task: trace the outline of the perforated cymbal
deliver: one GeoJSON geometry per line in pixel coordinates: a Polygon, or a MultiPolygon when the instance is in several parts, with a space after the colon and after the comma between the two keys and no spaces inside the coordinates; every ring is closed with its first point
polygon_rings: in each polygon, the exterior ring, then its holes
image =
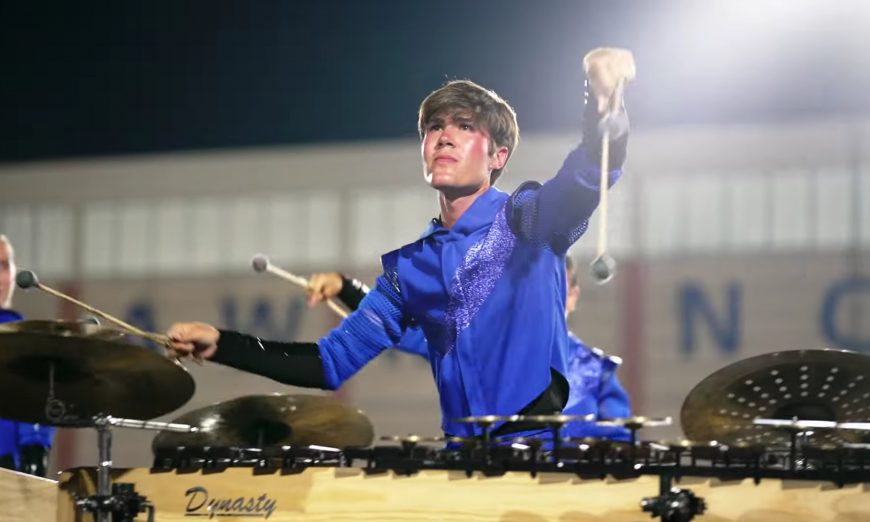
{"type": "Polygon", "coordinates": [[[0,397],[0,417],[26,422],[62,425],[73,417],[86,419],[99,414],[132,419],[148,420],[173,411],[187,402],[194,392],[194,381],[185,368],[155,351],[131,343],[135,336],[113,329],[91,324],[57,321],[20,321],[0,324],[0,397]],[[46,413],[46,401],[49,395],[50,370],[54,369],[54,398],[64,404],[55,403],[50,415],[46,413]]]}
{"type": "MultiPolygon", "coordinates": [[[[754,424],[753,419],[758,418],[844,422],[861,422],[870,419],[870,357],[858,353],[839,350],[821,349],[785,351],[761,355],[738,361],[711,374],[692,389],[684,402],[681,412],[682,427],[687,438],[697,440],[717,440],[728,444],[741,443],[776,445],[789,445],[792,429],[754,424]]],[[[861,435],[860,431],[831,429],[819,431],[812,436],[823,443],[857,442],[861,435]]]]}
{"type": "Polygon", "coordinates": [[[360,411],[326,396],[304,395],[247,395],[191,411],[178,417],[174,422],[195,426],[199,428],[197,433],[160,432],[152,442],[153,450],[183,446],[263,447],[280,445],[303,446],[317,445],[339,448],[369,446],[374,438],[374,431],[370,420],[360,411]]]}

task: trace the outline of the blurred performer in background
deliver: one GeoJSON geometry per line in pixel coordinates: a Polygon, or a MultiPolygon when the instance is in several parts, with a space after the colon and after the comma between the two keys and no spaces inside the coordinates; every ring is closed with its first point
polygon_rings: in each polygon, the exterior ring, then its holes
{"type": "MultiPolygon", "coordinates": [[[[616,371],[622,362],[619,357],[606,355],[602,350],[587,345],[568,330],[567,377],[569,388],[568,400],[563,412],[570,415],[583,415],[594,414],[597,419],[609,419],[629,417],[631,413],[629,397],[616,376],[616,371]]],[[[337,297],[351,310],[355,310],[370,289],[359,280],[350,278],[338,272],[314,273],[308,280],[309,306],[314,306],[330,298],[337,297]]],[[[566,428],[567,435],[573,437],[601,437],[629,441],[629,431],[620,427],[600,427],[591,423],[569,423],[566,428]]],[[[575,270],[572,258],[566,254],[566,268],[567,290],[565,308],[566,321],[577,308],[580,295],[579,275],[575,270]]],[[[428,349],[419,329],[413,329],[404,333],[400,344],[396,348],[408,353],[420,355],[428,360],[428,349]]]]}
{"type": "MultiPolygon", "coordinates": [[[[568,350],[567,377],[569,384],[569,397],[563,412],[569,415],[583,415],[594,414],[598,420],[629,417],[631,413],[629,398],[616,376],[616,370],[622,362],[621,358],[607,355],[601,350],[587,345],[569,330],[568,335],[568,350]]],[[[627,429],[619,427],[600,427],[591,423],[572,423],[567,425],[566,431],[569,437],[600,437],[628,441],[630,437],[627,429]]],[[[566,320],[576,310],[580,296],[579,276],[576,271],[571,256],[566,256],[567,293],[565,310],[566,320]]]]}
{"type": "MultiPolygon", "coordinates": [[[[177,323],[168,330],[175,357],[192,354],[293,385],[335,389],[381,352],[400,343],[404,330],[419,327],[425,335],[442,412],[442,430],[450,436],[480,436],[484,431],[479,425],[457,422],[456,418],[481,415],[550,414],[561,412],[569,397],[566,375],[568,340],[564,309],[566,295],[564,255],[582,234],[599,199],[602,119],[611,131],[609,184],[619,177],[627,146],[628,124],[620,100],[614,100],[620,80],[634,77],[634,61],[628,50],[598,49],[586,56],[589,96],[583,124],[583,140],[567,157],[556,175],[544,184],[525,182],[511,195],[493,187],[519,142],[515,111],[498,95],[470,81],[451,81],[428,96],[421,105],[418,118],[424,179],[439,192],[440,217],[433,219],[420,239],[382,257],[383,273],[355,311],[318,343],[274,343],[200,323],[177,323]]],[[[495,425],[493,435],[548,437],[551,431],[544,426],[495,425]]]]}
{"type": "MultiPolygon", "coordinates": [[[[51,447],[54,428],[38,424],[29,424],[10,420],[0,419],[0,467],[17,470],[42,477],[46,476],[48,456],[51,447]]],[[[16,266],[14,260],[14,250],[12,244],[5,235],[0,234],[0,323],[22,320],[23,316],[11,309],[13,292],[15,287],[16,266]]],[[[14,398],[5,397],[1,400],[14,400],[14,398]]]]}

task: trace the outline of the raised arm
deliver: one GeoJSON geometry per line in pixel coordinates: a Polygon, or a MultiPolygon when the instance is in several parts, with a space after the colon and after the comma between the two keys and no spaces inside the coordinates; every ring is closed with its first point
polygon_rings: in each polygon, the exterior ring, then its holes
{"type": "Polygon", "coordinates": [[[556,176],[542,185],[532,182],[524,184],[513,194],[509,210],[512,227],[521,237],[550,245],[557,252],[564,253],[585,230],[590,216],[598,204],[601,162],[601,143],[603,130],[606,125],[611,135],[608,158],[610,186],[618,179],[626,153],[628,137],[628,121],[621,98],[620,77],[625,81],[634,77],[634,62],[629,51],[617,49],[595,49],[584,58],[584,67],[587,73],[586,102],[583,119],[583,136],[580,145],[568,155],[556,176]]]}

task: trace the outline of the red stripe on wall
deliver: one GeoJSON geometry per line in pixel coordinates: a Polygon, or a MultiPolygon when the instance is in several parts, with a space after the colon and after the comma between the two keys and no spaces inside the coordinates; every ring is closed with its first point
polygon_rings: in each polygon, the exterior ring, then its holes
{"type": "Polygon", "coordinates": [[[632,405],[632,411],[636,414],[643,414],[646,406],[645,395],[645,356],[643,343],[645,328],[644,300],[647,281],[647,277],[645,264],[639,260],[633,260],[623,263],[616,277],[620,282],[620,302],[618,308],[621,312],[622,322],[616,324],[621,324],[621,343],[624,365],[620,372],[620,379],[630,396],[632,405]]]}

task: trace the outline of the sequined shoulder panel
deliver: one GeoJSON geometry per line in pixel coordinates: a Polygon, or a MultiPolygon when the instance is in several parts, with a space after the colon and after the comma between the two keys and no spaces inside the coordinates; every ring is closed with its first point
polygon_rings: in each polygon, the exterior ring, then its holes
{"type": "Polygon", "coordinates": [[[506,216],[506,208],[504,205],[497,213],[494,221],[483,239],[469,248],[454,274],[448,291],[449,295],[446,318],[446,326],[451,338],[439,350],[444,356],[453,349],[457,338],[471,323],[483,304],[492,293],[498,281],[502,276],[516,243],[516,237],[508,223],[506,216]]]}

